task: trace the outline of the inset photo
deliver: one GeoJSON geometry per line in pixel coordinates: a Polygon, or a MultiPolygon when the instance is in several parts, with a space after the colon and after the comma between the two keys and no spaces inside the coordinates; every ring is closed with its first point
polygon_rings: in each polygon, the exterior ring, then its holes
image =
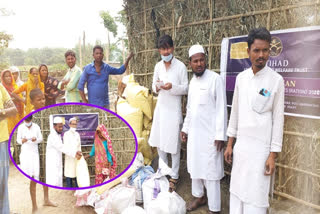
{"type": "Polygon", "coordinates": [[[117,178],[123,174],[132,164],[137,152],[137,141],[133,130],[125,120],[114,112],[93,105],[77,103],[64,103],[40,109],[28,115],[22,119],[12,131],[8,145],[11,152],[10,157],[17,168],[26,176],[36,182],[55,188],[64,189],[85,188],[97,186],[104,184],[117,178]]]}

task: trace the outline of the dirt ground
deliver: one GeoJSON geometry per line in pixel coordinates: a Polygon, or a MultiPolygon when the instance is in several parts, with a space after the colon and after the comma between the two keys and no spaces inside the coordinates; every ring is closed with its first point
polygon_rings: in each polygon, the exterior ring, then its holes
{"type": "MultiPolygon", "coordinates": [[[[54,202],[58,204],[58,207],[46,207],[42,206],[43,202],[43,190],[41,185],[37,185],[37,201],[40,214],[52,214],[56,213],[63,214],[90,214],[95,213],[92,207],[75,207],[76,199],[73,195],[74,191],[53,189],[49,189],[49,198],[54,202]]],[[[30,180],[19,172],[11,162],[10,168],[9,181],[9,190],[10,208],[12,213],[27,214],[31,213],[32,206],[29,191],[29,186],[30,180]]],[[[319,212],[309,208],[300,205],[289,200],[272,200],[269,214],[318,214],[319,212]]],[[[180,169],[180,175],[182,179],[177,191],[180,196],[187,202],[192,199],[191,192],[191,182],[189,174],[187,172],[186,165],[182,162],[180,169]]],[[[221,183],[222,209],[221,214],[229,214],[229,198],[228,183],[227,179],[223,179],[221,183]]],[[[192,214],[205,214],[209,210],[207,205],[189,213],[192,214]]]]}

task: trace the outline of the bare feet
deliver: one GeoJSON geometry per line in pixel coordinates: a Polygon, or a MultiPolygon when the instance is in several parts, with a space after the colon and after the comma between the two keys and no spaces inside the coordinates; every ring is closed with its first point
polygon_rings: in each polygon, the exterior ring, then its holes
{"type": "Polygon", "coordinates": [[[187,211],[192,211],[196,209],[201,206],[205,205],[207,202],[207,200],[205,196],[204,196],[200,198],[194,197],[192,201],[187,204],[187,211]]]}
{"type": "Polygon", "coordinates": [[[44,202],[43,206],[48,206],[57,207],[58,205],[53,202],[49,200],[48,200],[44,202]]]}
{"type": "Polygon", "coordinates": [[[38,207],[32,207],[32,214],[34,214],[38,213],[38,207]]]}

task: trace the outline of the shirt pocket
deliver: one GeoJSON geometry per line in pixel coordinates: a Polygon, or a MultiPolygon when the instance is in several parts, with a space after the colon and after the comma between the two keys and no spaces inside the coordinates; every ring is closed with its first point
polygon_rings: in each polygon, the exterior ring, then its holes
{"type": "Polygon", "coordinates": [[[199,99],[199,103],[200,105],[204,105],[208,104],[209,93],[207,88],[200,88],[199,99]]]}
{"type": "Polygon", "coordinates": [[[270,96],[264,96],[258,93],[254,96],[252,106],[252,108],[254,111],[260,114],[267,112],[270,112],[272,110],[273,102],[274,93],[271,93],[270,96]]]}

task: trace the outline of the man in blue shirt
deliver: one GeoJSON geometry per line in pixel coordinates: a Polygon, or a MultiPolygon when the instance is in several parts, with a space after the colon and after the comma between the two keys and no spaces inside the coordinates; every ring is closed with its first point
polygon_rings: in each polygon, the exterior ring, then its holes
{"type": "Polygon", "coordinates": [[[120,75],[124,73],[127,67],[130,60],[133,56],[133,53],[130,54],[123,65],[119,68],[114,68],[103,62],[104,53],[103,55],[103,49],[100,45],[96,45],[93,49],[93,55],[94,61],[91,63],[85,66],[78,85],[79,92],[84,103],[88,103],[104,107],[109,109],[108,83],[110,74],[115,75],[120,75]],[[87,100],[84,91],[85,82],[86,84],[87,82],[88,96],[89,101],[87,100]]]}

